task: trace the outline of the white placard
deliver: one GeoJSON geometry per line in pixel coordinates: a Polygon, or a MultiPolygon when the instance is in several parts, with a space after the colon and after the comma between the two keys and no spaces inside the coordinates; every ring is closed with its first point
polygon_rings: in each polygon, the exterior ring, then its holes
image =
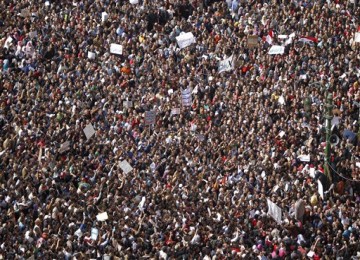
{"type": "Polygon", "coordinates": [[[286,104],[285,103],[285,100],[283,96],[280,96],[278,99],[278,103],[282,105],[286,104]]]}
{"type": "Polygon", "coordinates": [[[46,1],[45,4],[45,6],[50,6],[50,2],[48,1],[46,1]]]}
{"type": "Polygon", "coordinates": [[[8,49],[10,46],[13,40],[11,36],[9,36],[6,40],[4,44],[4,48],[8,49]]]}
{"type": "Polygon", "coordinates": [[[98,229],[96,228],[91,228],[91,239],[94,241],[96,241],[98,236],[98,229]]]}
{"type": "Polygon", "coordinates": [[[145,125],[154,125],[156,120],[156,111],[152,110],[150,111],[146,111],[145,114],[145,125]]]}
{"type": "Polygon", "coordinates": [[[312,258],[314,256],[315,252],[311,250],[310,250],[307,255],[308,257],[312,258]]]}
{"type": "Polygon", "coordinates": [[[284,54],[285,48],[284,46],[274,45],[270,48],[270,49],[268,54],[273,55],[280,54],[284,54]]]}
{"type": "Polygon", "coordinates": [[[360,42],[360,32],[356,32],[355,34],[354,41],[356,42],[360,42]]]}
{"type": "Polygon", "coordinates": [[[186,48],[187,47],[191,45],[191,44],[196,42],[194,35],[193,36],[192,32],[188,32],[186,33],[182,32],[178,37],[176,37],[177,42],[180,49],[186,48]]]}
{"type": "Polygon", "coordinates": [[[69,150],[70,148],[70,143],[71,142],[67,141],[63,143],[62,143],[59,149],[59,153],[62,153],[69,150]]]}
{"type": "Polygon", "coordinates": [[[309,173],[310,177],[315,178],[315,168],[310,168],[309,173]]]}
{"type": "Polygon", "coordinates": [[[101,15],[102,22],[104,22],[108,19],[109,15],[105,12],[102,12],[101,15]]]}
{"type": "Polygon", "coordinates": [[[171,113],[171,115],[175,115],[180,114],[180,108],[172,108],[171,113]]]}
{"type": "Polygon", "coordinates": [[[281,39],[287,39],[288,37],[288,35],[278,35],[278,38],[281,39]]]}
{"type": "Polygon", "coordinates": [[[139,2],[139,0],[129,0],[130,4],[138,4],[139,2]]]}
{"type": "Polygon", "coordinates": [[[184,106],[191,106],[192,104],[192,99],[191,90],[192,89],[188,88],[184,90],[181,90],[182,100],[183,107],[184,106]]]}
{"type": "Polygon", "coordinates": [[[99,214],[96,216],[96,219],[99,221],[104,221],[108,219],[108,215],[107,212],[104,212],[99,214]]]}
{"type": "Polygon", "coordinates": [[[335,116],[335,118],[334,116],[331,122],[332,126],[335,126],[339,124],[340,122],[340,117],[335,116]]]}
{"type": "Polygon", "coordinates": [[[280,224],[281,224],[282,214],[282,209],[279,207],[274,203],[271,200],[267,199],[268,210],[268,214],[272,217],[273,217],[276,222],[280,224]]]}
{"type": "Polygon", "coordinates": [[[122,169],[125,174],[127,174],[133,170],[132,166],[125,160],[124,160],[120,162],[119,165],[121,169],[122,169]]]}
{"type": "Polygon", "coordinates": [[[95,59],[96,54],[94,52],[88,51],[88,58],[91,59],[95,59]]]}
{"type": "Polygon", "coordinates": [[[281,138],[285,135],[285,131],[280,131],[279,136],[281,138]]]}
{"type": "Polygon", "coordinates": [[[123,107],[129,108],[133,107],[133,102],[131,101],[123,101],[123,107]]]}
{"type": "Polygon", "coordinates": [[[321,198],[324,200],[324,193],[323,186],[320,180],[317,180],[318,184],[318,192],[321,198]]]}
{"type": "Polygon", "coordinates": [[[138,206],[138,207],[142,212],[144,209],[144,207],[146,198],[143,196],[138,206]]]}
{"type": "Polygon", "coordinates": [[[87,139],[90,139],[96,132],[94,128],[91,123],[89,124],[83,129],[84,133],[85,134],[87,139]]]}
{"type": "Polygon", "coordinates": [[[233,55],[231,55],[231,56],[219,62],[218,68],[218,72],[220,73],[225,71],[229,71],[233,69],[234,69],[233,55]]]}
{"type": "Polygon", "coordinates": [[[29,37],[32,38],[36,38],[37,36],[37,31],[31,31],[33,32],[29,32],[29,37]]]}
{"type": "Polygon", "coordinates": [[[115,54],[117,54],[122,55],[123,51],[123,46],[119,44],[112,43],[111,45],[110,43],[110,53],[115,54]]]}

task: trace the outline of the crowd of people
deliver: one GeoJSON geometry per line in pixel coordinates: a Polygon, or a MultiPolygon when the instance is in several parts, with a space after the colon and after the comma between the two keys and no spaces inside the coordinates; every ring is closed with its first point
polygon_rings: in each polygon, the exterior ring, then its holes
{"type": "Polygon", "coordinates": [[[0,220],[0,259],[317,259],[360,259],[360,179],[359,170],[360,34],[360,8],[355,1],[321,0],[216,0],[116,0],[60,1],[0,0],[0,220]],[[327,111],[331,111],[331,152],[329,160],[325,160],[326,136],[327,111]],[[193,33],[192,43],[185,47],[179,45],[179,37],[185,33],[193,33]],[[219,71],[219,64],[231,56],[231,65],[219,71]],[[112,44],[117,44],[117,52],[111,51],[112,44]],[[191,91],[184,101],[184,90],[191,91]]]}

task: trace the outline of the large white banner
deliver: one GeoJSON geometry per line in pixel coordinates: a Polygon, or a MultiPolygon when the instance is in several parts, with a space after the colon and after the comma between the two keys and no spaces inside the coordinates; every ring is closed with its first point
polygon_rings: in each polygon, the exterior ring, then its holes
{"type": "Polygon", "coordinates": [[[285,48],[284,46],[274,45],[270,48],[270,49],[268,54],[272,55],[279,54],[284,54],[285,48]]]}
{"type": "Polygon", "coordinates": [[[191,106],[192,104],[192,99],[191,90],[192,89],[188,88],[184,90],[181,90],[182,100],[183,107],[184,106],[191,106]]]}
{"type": "Polygon", "coordinates": [[[219,62],[218,71],[220,73],[226,71],[228,71],[234,69],[233,55],[231,55],[231,56],[219,62]]]}
{"type": "Polygon", "coordinates": [[[268,210],[268,214],[272,217],[274,218],[274,220],[280,224],[281,224],[282,215],[282,211],[280,207],[279,207],[274,203],[271,200],[267,199],[268,210]]]}
{"type": "Polygon", "coordinates": [[[188,32],[186,33],[182,32],[178,37],[176,37],[177,42],[180,49],[182,49],[191,45],[191,44],[196,42],[194,35],[193,36],[192,32],[188,32]]]}

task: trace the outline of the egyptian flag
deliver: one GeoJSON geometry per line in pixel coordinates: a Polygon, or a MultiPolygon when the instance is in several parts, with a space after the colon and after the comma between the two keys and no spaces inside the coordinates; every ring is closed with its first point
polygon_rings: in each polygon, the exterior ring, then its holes
{"type": "Polygon", "coordinates": [[[270,29],[267,36],[265,37],[264,35],[263,40],[264,42],[265,40],[268,44],[272,45],[274,36],[274,34],[272,30],[273,29],[270,29]]]}
{"type": "Polygon", "coordinates": [[[298,40],[300,41],[310,43],[318,43],[318,39],[314,37],[304,36],[306,37],[302,37],[298,40]]]}

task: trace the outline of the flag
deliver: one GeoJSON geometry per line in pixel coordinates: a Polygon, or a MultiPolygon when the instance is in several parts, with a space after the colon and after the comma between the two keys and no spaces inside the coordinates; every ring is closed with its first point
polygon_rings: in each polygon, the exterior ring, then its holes
{"type": "Polygon", "coordinates": [[[305,37],[301,37],[299,40],[299,41],[308,42],[308,43],[310,42],[314,43],[318,43],[318,39],[314,37],[310,37],[306,36],[305,37]]]}
{"type": "Polygon", "coordinates": [[[263,37],[263,41],[265,41],[269,44],[272,45],[274,34],[272,30],[270,29],[267,36],[265,37],[263,37]]]}

